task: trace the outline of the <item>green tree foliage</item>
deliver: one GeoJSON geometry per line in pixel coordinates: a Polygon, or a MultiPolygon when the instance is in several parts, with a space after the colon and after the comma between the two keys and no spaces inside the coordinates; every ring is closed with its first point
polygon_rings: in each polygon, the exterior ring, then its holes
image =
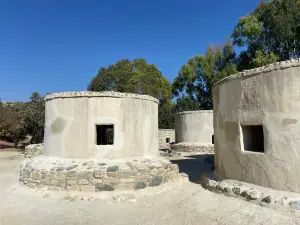
{"type": "Polygon", "coordinates": [[[238,23],[233,32],[232,36],[234,40],[234,44],[240,47],[246,48],[246,50],[242,51],[239,58],[238,69],[240,70],[252,68],[268,64],[280,60],[287,60],[293,57],[300,57],[300,0],[275,0],[266,2],[262,1],[251,14],[245,16],[239,19],[238,23]]]}
{"type": "Polygon", "coordinates": [[[279,60],[279,57],[272,52],[270,54],[266,54],[262,51],[261,50],[257,50],[255,53],[255,58],[253,58],[250,62],[250,66],[251,68],[255,68],[270,64],[279,60]]]}
{"type": "Polygon", "coordinates": [[[14,142],[16,148],[18,143],[28,135],[32,135],[31,143],[39,143],[43,142],[44,122],[44,118],[45,106],[44,99],[36,92],[34,92],[31,97],[31,102],[19,102],[5,103],[0,103],[0,139],[14,142]]]}
{"type": "Polygon", "coordinates": [[[215,82],[229,75],[237,72],[235,64],[235,53],[230,39],[228,39],[226,43],[221,46],[214,47],[208,46],[205,55],[201,56],[196,56],[192,58],[184,65],[183,65],[173,83],[172,90],[174,96],[177,97],[177,102],[175,108],[176,112],[185,110],[208,109],[212,109],[212,88],[215,82]]]}
{"type": "Polygon", "coordinates": [[[176,103],[174,107],[173,108],[173,113],[175,113],[185,111],[191,111],[200,110],[199,104],[193,99],[192,99],[188,97],[181,97],[176,100],[176,103]]]}
{"type": "Polygon", "coordinates": [[[159,128],[170,128],[174,127],[174,121],[173,117],[171,113],[172,109],[171,92],[171,84],[162,74],[155,65],[147,63],[145,59],[138,58],[132,61],[125,59],[119,61],[107,67],[101,67],[98,72],[98,73],[91,81],[88,86],[88,91],[108,91],[127,92],[139,94],[144,94],[152,96],[159,99],[160,102],[159,107],[159,128]]]}
{"type": "Polygon", "coordinates": [[[23,119],[25,104],[20,102],[17,102],[13,104],[12,103],[8,104],[0,103],[0,139],[11,142],[14,142],[16,148],[20,140],[24,139],[26,135],[26,130],[25,125],[23,119]]]}
{"type": "Polygon", "coordinates": [[[32,135],[31,143],[41,143],[43,142],[44,134],[45,114],[45,104],[44,97],[40,96],[38,92],[33,92],[30,98],[30,100],[31,100],[27,107],[23,118],[27,133],[32,135]]]}

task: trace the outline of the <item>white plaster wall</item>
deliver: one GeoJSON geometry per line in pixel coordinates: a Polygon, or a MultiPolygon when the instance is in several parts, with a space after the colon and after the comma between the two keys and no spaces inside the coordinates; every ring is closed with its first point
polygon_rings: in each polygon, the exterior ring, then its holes
{"type": "Polygon", "coordinates": [[[281,190],[300,192],[300,87],[300,67],[288,67],[253,75],[231,77],[218,84],[213,88],[215,148],[215,163],[216,171],[220,176],[252,183],[259,185],[281,190]],[[241,129],[241,125],[262,125],[264,134],[264,153],[246,152],[243,148],[243,137],[241,129]]]}
{"type": "Polygon", "coordinates": [[[194,142],[206,144],[208,143],[212,143],[213,127],[213,110],[200,110],[198,111],[188,111],[175,114],[175,123],[176,141],[177,143],[182,142],[194,142]]]}
{"type": "Polygon", "coordinates": [[[54,98],[46,101],[45,135],[44,142],[44,155],[51,156],[77,158],[106,158],[110,159],[143,156],[156,156],[158,153],[158,103],[150,100],[136,98],[103,96],[101,97],[84,97],[62,98],[54,98]],[[96,145],[96,124],[114,124],[114,145],[96,145]]]}

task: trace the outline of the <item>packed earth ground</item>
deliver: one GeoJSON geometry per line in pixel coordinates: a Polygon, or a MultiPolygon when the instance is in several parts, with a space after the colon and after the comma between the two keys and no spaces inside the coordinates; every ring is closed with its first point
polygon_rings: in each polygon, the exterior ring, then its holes
{"type": "Polygon", "coordinates": [[[24,159],[22,153],[2,150],[0,154],[0,225],[29,224],[65,224],[109,224],[113,225],[130,224],[143,224],[147,225],[154,224],[190,225],[202,224],[215,225],[220,224],[224,225],[279,224],[300,224],[300,213],[281,209],[275,209],[263,207],[245,201],[216,194],[202,188],[200,184],[197,184],[197,178],[200,177],[200,173],[210,169],[211,165],[201,156],[194,157],[178,156],[175,160],[172,156],[173,163],[178,163],[182,171],[189,174],[192,182],[187,182],[169,187],[163,191],[150,194],[155,190],[150,188],[128,199],[117,199],[108,193],[106,198],[99,199],[91,198],[77,198],[68,196],[68,194],[57,195],[49,192],[43,193],[39,191],[28,189],[19,185],[18,179],[20,162],[24,159]],[[188,173],[195,167],[201,168],[201,171],[191,174],[188,173]]]}

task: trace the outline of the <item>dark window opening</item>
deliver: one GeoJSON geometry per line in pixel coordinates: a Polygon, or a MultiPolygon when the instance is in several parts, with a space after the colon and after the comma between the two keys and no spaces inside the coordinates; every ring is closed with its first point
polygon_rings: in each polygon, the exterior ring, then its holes
{"type": "Polygon", "coordinates": [[[242,126],[243,141],[244,149],[245,151],[260,152],[264,153],[264,140],[263,127],[260,125],[256,125],[258,126],[242,126]]]}
{"type": "Polygon", "coordinates": [[[96,137],[97,145],[113,145],[114,141],[114,125],[96,125],[96,137]]]}
{"type": "Polygon", "coordinates": [[[166,138],[166,143],[170,143],[170,138],[166,138]]]}
{"type": "Polygon", "coordinates": [[[214,135],[212,135],[212,144],[214,144],[214,135]]]}

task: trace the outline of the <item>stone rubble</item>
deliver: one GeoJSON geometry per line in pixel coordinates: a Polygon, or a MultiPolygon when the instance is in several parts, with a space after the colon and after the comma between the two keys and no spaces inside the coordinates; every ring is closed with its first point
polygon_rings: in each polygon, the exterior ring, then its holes
{"type": "Polygon", "coordinates": [[[201,176],[201,184],[204,188],[216,193],[226,195],[231,197],[240,198],[253,202],[262,206],[268,205],[272,205],[278,207],[283,207],[287,208],[288,207],[294,210],[300,210],[300,200],[292,200],[284,196],[279,195],[277,196],[273,196],[268,193],[262,193],[249,187],[236,185],[232,185],[226,184],[221,181],[217,181],[211,178],[207,175],[203,174],[201,176]]]}
{"type": "Polygon", "coordinates": [[[113,200],[116,202],[122,202],[131,203],[135,203],[137,201],[134,195],[133,194],[129,194],[125,193],[126,194],[121,194],[114,196],[113,195],[113,200]]]}
{"type": "Polygon", "coordinates": [[[168,150],[166,151],[161,151],[160,154],[161,156],[168,157],[174,157],[181,156],[181,153],[173,150],[168,150]]]}
{"type": "Polygon", "coordinates": [[[174,151],[179,152],[199,152],[214,153],[214,145],[212,144],[193,143],[186,143],[180,142],[182,143],[176,143],[171,145],[171,149],[174,151]]]}
{"type": "Polygon", "coordinates": [[[30,145],[29,145],[25,147],[24,156],[26,158],[30,158],[41,155],[43,152],[43,144],[32,144],[30,145]]]}

